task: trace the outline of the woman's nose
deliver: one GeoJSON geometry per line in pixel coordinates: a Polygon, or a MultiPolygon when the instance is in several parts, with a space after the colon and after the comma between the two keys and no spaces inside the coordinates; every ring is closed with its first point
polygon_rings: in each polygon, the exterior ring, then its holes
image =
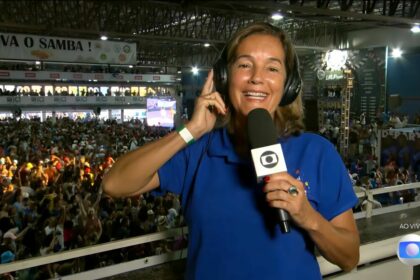
{"type": "Polygon", "coordinates": [[[256,67],[252,69],[252,71],[251,76],[249,81],[253,84],[257,84],[261,83],[263,79],[262,78],[262,71],[258,68],[256,67]]]}

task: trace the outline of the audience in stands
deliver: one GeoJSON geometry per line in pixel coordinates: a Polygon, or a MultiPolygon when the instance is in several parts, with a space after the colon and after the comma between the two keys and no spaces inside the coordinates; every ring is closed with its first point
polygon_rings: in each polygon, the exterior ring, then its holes
{"type": "MultiPolygon", "coordinates": [[[[3,263],[62,251],[163,230],[183,225],[180,216],[179,198],[171,194],[158,198],[148,195],[119,200],[98,195],[103,174],[110,168],[117,157],[128,150],[129,143],[135,139],[138,145],[143,145],[148,141],[169,133],[167,128],[149,127],[140,121],[119,124],[115,121],[73,121],[64,117],[54,122],[50,119],[43,123],[36,119],[4,120],[0,127],[0,131],[3,136],[0,145],[1,190],[0,195],[0,232],[1,240],[0,253],[3,263]]],[[[139,251],[121,250],[90,256],[72,261],[49,265],[37,270],[35,279],[43,279],[99,266],[102,262],[115,263],[165,252],[173,250],[174,242],[144,244],[139,251]]],[[[28,273],[24,271],[17,273],[28,273]]]]}

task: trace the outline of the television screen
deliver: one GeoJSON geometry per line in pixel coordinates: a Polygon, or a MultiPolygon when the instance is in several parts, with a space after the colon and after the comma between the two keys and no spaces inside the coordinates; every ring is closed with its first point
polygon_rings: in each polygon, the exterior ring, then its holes
{"type": "Polygon", "coordinates": [[[164,99],[160,98],[147,98],[147,123],[149,126],[153,126],[168,127],[172,128],[174,125],[174,116],[176,112],[176,100],[168,98],[164,99]]]}

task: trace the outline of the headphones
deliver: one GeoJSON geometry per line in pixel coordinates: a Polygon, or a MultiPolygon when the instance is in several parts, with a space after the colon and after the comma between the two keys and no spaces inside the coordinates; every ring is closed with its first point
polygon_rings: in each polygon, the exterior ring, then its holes
{"type": "MultiPolygon", "coordinates": [[[[296,99],[300,92],[302,86],[302,82],[299,70],[299,61],[296,52],[294,52],[294,67],[289,71],[286,82],[285,81],[284,93],[279,105],[280,106],[285,106],[290,104],[296,99]]],[[[228,99],[228,72],[227,49],[226,45],[213,66],[214,78],[213,77],[215,88],[221,95],[224,101],[228,99]]]]}

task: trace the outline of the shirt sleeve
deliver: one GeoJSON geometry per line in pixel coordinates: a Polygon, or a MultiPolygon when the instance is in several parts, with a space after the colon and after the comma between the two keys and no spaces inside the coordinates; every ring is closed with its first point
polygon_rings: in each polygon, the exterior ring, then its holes
{"type": "Polygon", "coordinates": [[[160,183],[160,187],[153,192],[158,195],[167,192],[169,192],[177,194],[181,194],[183,189],[184,184],[184,180],[186,176],[187,166],[188,162],[187,149],[183,149],[178,152],[170,159],[158,170],[158,174],[160,183]]]}
{"type": "Polygon", "coordinates": [[[187,196],[194,180],[197,169],[204,152],[205,152],[208,134],[197,141],[181,150],[178,152],[171,158],[158,170],[158,174],[160,183],[160,187],[154,190],[152,194],[161,195],[167,192],[169,192],[180,195],[187,196]]]}
{"type": "Polygon", "coordinates": [[[358,201],[358,199],[354,192],[350,178],[342,160],[340,156],[333,146],[329,142],[323,153],[323,156],[320,162],[320,182],[321,188],[320,197],[319,212],[328,220],[330,220],[342,213],[354,207],[358,201]]]}

